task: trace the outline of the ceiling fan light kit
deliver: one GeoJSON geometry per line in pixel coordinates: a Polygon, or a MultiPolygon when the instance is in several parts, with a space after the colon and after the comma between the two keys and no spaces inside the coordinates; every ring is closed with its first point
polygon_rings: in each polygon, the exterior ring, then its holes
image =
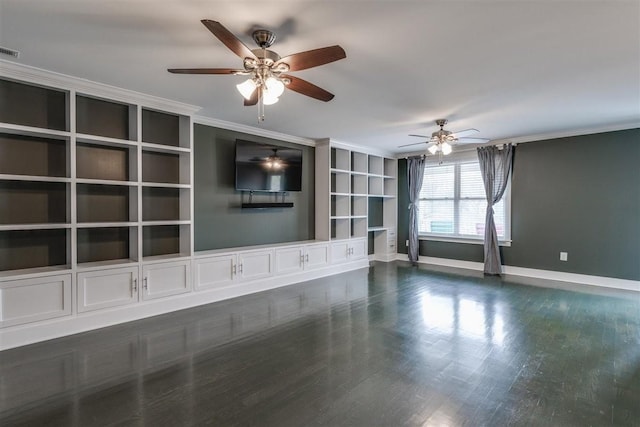
{"type": "Polygon", "coordinates": [[[168,69],[169,72],[179,74],[225,74],[250,76],[249,78],[235,87],[244,98],[244,106],[258,105],[258,121],[264,121],[264,106],[275,104],[286,88],[307,96],[326,102],[330,101],[335,95],[304,80],[284,73],[311,68],[346,58],[346,54],[340,46],[336,45],[298,53],[282,58],[275,52],[268,49],[276,39],[275,34],[269,30],[261,29],[254,31],[252,35],[254,42],[261,48],[251,50],[227,29],[218,22],[206,19],[201,21],[218,39],[237,55],[243,59],[243,69],[216,68],[168,69]]]}
{"type": "Polygon", "coordinates": [[[237,85],[236,86],[237,89],[245,99],[250,100],[253,93],[257,86],[256,82],[252,79],[249,79],[237,85]]]}
{"type": "Polygon", "coordinates": [[[428,151],[433,155],[434,155],[439,152],[440,152],[444,155],[449,155],[452,151],[452,147],[449,143],[445,142],[441,142],[443,143],[437,143],[428,147],[428,151]]]}

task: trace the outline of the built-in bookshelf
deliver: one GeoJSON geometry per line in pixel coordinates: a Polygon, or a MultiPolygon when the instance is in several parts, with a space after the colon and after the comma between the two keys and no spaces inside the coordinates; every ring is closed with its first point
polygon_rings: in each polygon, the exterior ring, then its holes
{"type": "Polygon", "coordinates": [[[135,263],[151,260],[177,258],[191,255],[192,216],[191,207],[191,116],[158,110],[137,103],[68,88],[62,89],[0,77],[0,96],[5,102],[0,103],[0,277],[26,276],[56,271],[135,263]]]}
{"type": "Polygon", "coordinates": [[[316,148],[316,177],[317,181],[316,194],[316,238],[335,240],[369,237],[370,244],[369,253],[379,255],[389,255],[395,252],[395,244],[397,176],[397,159],[364,152],[328,140],[319,142],[316,148]]]}
{"type": "Polygon", "coordinates": [[[142,119],[142,208],[141,212],[143,224],[142,241],[142,249],[143,257],[148,259],[178,255],[189,256],[191,252],[191,242],[187,239],[190,235],[191,202],[190,164],[191,156],[189,137],[190,131],[190,118],[142,108],[142,119]]]}
{"type": "Polygon", "coordinates": [[[71,190],[69,117],[67,113],[69,105],[69,92],[40,86],[26,85],[16,81],[0,80],[0,122],[4,124],[0,128],[0,273],[21,270],[41,272],[71,268],[71,190]]]}

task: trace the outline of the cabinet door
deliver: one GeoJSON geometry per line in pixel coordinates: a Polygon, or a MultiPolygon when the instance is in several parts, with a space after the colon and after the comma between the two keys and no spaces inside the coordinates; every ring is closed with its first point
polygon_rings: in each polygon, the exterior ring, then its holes
{"type": "Polygon", "coordinates": [[[367,241],[364,239],[360,239],[356,240],[351,240],[350,245],[351,249],[350,260],[354,260],[361,259],[367,256],[367,241]]]}
{"type": "Polygon", "coordinates": [[[272,276],[273,272],[273,250],[266,250],[264,251],[252,251],[238,254],[238,276],[243,280],[250,280],[272,276]]]}
{"type": "Polygon", "coordinates": [[[0,283],[0,327],[5,327],[70,315],[72,313],[71,306],[71,274],[29,279],[17,280],[0,283]]]}
{"type": "Polygon", "coordinates": [[[276,273],[281,274],[293,273],[302,271],[304,266],[304,252],[302,246],[295,246],[297,247],[292,247],[277,249],[275,254],[276,264],[276,273]]]}
{"type": "Polygon", "coordinates": [[[235,253],[230,255],[222,255],[198,259],[194,260],[195,288],[197,290],[226,287],[232,284],[235,278],[236,266],[237,262],[235,253]]]}
{"type": "Polygon", "coordinates": [[[138,267],[132,267],[128,268],[114,269],[78,273],[77,278],[78,312],[82,312],[104,308],[124,305],[136,302],[138,298],[138,267]]]}
{"type": "Polygon", "coordinates": [[[336,242],[331,244],[331,263],[334,264],[345,262],[349,259],[349,251],[350,247],[349,245],[349,241],[342,241],[336,242]]]}
{"type": "Polygon", "coordinates": [[[326,244],[320,244],[318,245],[314,245],[306,246],[304,251],[305,261],[304,265],[305,269],[311,269],[323,267],[329,264],[329,246],[326,244]]]}
{"type": "Polygon", "coordinates": [[[190,265],[188,260],[183,262],[161,264],[155,264],[143,266],[143,299],[148,300],[183,293],[189,292],[190,288],[190,265]]]}

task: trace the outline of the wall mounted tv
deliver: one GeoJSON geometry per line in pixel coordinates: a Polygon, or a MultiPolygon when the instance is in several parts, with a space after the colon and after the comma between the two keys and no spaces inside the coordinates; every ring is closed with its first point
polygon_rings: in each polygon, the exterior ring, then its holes
{"type": "Polygon", "coordinates": [[[291,148],[259,143],[237,139],[236,143],[235,160],[235,184],[236,190],[270,192],[288,192],[301,191],[302,179],[302,150],[291,148]]]}

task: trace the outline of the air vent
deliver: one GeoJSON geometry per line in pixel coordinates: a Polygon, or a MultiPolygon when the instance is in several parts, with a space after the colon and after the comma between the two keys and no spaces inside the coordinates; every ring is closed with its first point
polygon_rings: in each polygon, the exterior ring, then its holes
{"type": "Polygon", "coordinates": [[[19,53],[18,51],[7,48],[0,46],[0,54],[8,55],[17,58],[19,57],[19,53]]]}

